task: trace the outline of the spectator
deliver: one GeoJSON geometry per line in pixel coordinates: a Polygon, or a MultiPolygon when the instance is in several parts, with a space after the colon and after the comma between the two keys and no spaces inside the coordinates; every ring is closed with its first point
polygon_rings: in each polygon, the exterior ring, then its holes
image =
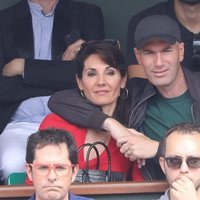
{"type": "Polygon", "coordinates": [[[56,91],[68,88],[74,88],[76,84],[75,79],[76,68],[73,59],[79,49],[81,44],[87,40],[102,39],[104,36],[103,20],[101,10],[96,6],[85,3],[77,2],[70,0],[24,0],[0,13],[0,27],[1,31],[0,36],[0,70],[2,73],[0,76],[0,133],[2,133],[0,137],[0,172],[4,180],[11,172],[24,170],[24,159],[26,139],[30,133],[36,131],[45,115],[49,113],[47,106],[47,102],[50,95],[56,91]],[[67,37],[66,42],[63,40],[67,37]]]}
{"type": "Polygon", "coordinates": [[[160,165],[162,169],[166,176],[168,182],[170,186],[169,189],[164,193],[166,194],[159,199],[162,200],[198,200],[200,197],[200,145],[199,147],[200,139],[200,126],[195,124],[187,123],[178,124],[173,126],[172,128],[168,130],[166,134],[162,139],[159,145],[159,150],[158,152],[160,165]]]}
{"type": "Polygon", "coordinates": [[[120,151],[131,160],[138,160],[140,166],[146,164],[142,168],[142,172],[146,174],[148,179],[161,179],[165,178],[158,164],[154,159],[148,159],[154,157],[157,151],[158,143],[165,133],[168,128],[177,123],[184,122],[200,122],[200,108],[199,104],[200,100],[200,77],[199,73],[192,72],[185,68],[182,68],[180,63],[183,59],[184,49],[184,45],[181,41],[180,31],[176,22],[168,16],[162,15],[153,15],[142,20],[137,27],[135,36],[136,46],[135,51],[138,61],[144,68],[147,79],[135,78],[128,80],[129,97],[126,102],[124,110],[124,114],[127,119],[127,126],[134,129],[131,136],[129,131],[123,127],[115,120],[109,117],[105,120],[106,116],[102,117],[102,113],[87,102],[87,109],[83,108],[85,103],[82,98],[66,98],[73,95],[68,91],[61,99],[58,95],[52,96],[49,105],[51,110],[71,122],[86,127],[103,128],[111,133],[121,147],[120,151]],[[75,102],[79,102],[78,111],[73,107],[77,106],[75,102]],[[72,113],[77,116],[76,121],[71,115],[72,113]],[[145,134],[143,135],[136,131],[140,131],[145,134]],[[143,159],[147,159],[145,163],[143,159]],[[123,137],[119,137],[123,134],[123,137]]]}
{"type": "Polygon", "coordinates": [[[184,42],[185,49],[185,53],[182,65],[183,66],[192,70],[196,71],[200,71],[200,33],[199,35],[200,29],[200,0],[167,0],[167,1],[159,3],[155,5],[140,12],[131,18],[128,26],[127,47],[127,59],[129,67],[128,68],[128,74],[130,78],[134,76],[135,72],[134,67],[138,70],[142,70],[141,66],[137,66],[138,62],[134,53],[135,42],[134,41],[134,35],[137,24],[144,18],[148,16],[155,15],[167,15],[174,19],[178,24],[180,28],[182,41],[184,42]]]}
{"type": "MultiPolygon", "coordinates": [[[[117,119],[123,124],[123,119],[121,115],[123,111],[123,103],[128,94],[125,87],[126,81],[126,70],[123,57],[117,45],[114,46],[107,42],[94,41],[94,42],[85,43],[75,58],[77,65],[77,81],[80,94],[74,93],[80,96],[82,96],[96,105],[100,106],[103,112],[104,113],[117,119]]],[[[40,127],[41,129],[46,128],[53,127],[65,129],[71,132],[74,137],[78,147],[86,143],[93,143],[99,141],[105,143],[110,151],[112,160],[111,159],[112,180],[115,181],[119,180],[123,181],[128,179],[129,172],[131,172],[131,180],[143,180],[136,166],[132,169],[133,162],[131,162],[120,153],[120,149],[116,146],[116,142],[111,136],[109,132],[95,129],[87,129],[71,124],[67,121],[63,120],[61,114],[61,117],[55,114],[50,114],[45,118],[40,127]],[[116,179],[116,172],[119,179],[116,179]]],[[[108,165],[106,150],[101,146],[97,144],[97,148],[100,154],[100,170],[108,170],[108,165]]],[[[94,150],[91,154],[88,167],[89,166],[91,170],[96,168],[97,155],[94,150]]],[[[84,149],[84,153],[80,152],[79,161],[79,165],[81,169],[85,168],[86,153],[87,149],[84,149]]],[[[66,96],[65,91],[61,91],[56,94],[65,101],[66,96]]],[[[76,106],[74,107],[78,112],[78,102],[76,102],[76,106]]],[[[76,121],[77,116],[71,113],[74,117],[74,121],[76,121]]],[[[61,105],[59,109],[63,109],[61,105]]]]}
{"type": "Polygon", "coordinates": [[[37,132],[29,136],[27,145],[26,154],[26,170],[29,177],[33,182],[35,190],[35,194],[28,200],[47,200],[51,199],[58,200],[67,200],[65,199],[74,200],[89,200],[89,198],[81,197],[76,196],[69,192],[69,188],[72,182],[74,181],[79,168],[78,163],[77,153],[77,149],[73,137],[67,131],[56,129],[49,129],[37,132]]]}

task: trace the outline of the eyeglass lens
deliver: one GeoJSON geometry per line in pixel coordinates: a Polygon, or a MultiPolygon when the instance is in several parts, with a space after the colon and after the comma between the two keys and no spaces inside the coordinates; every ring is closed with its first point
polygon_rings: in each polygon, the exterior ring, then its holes
{"type": "MultiPolygon", "coordinates": [[[[166,157],[165,159],[167,164],[169,168],[176,169],[180,168],[182,164],[183,160],[181,157],[166,157]]],[[[200,157],[188,157],[186,160],[186,162],[189,168],[200,168],[200,157]]]]}

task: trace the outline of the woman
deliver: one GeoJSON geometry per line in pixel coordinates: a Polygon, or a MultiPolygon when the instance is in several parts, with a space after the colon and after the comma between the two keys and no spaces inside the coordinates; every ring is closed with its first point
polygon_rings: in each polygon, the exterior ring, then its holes
{"type": "MultiPolygon", "coordinates": [[[[121,114],[123,110],[123,102],[125,98],[127,98],[128,93],[126,87],[125,89],[127,75],[124,62],[123,56],[117,45],[113,45],[110,43],[103,41],[92,41],[84,44],[78,53],[75,60],[77,64],[77,74],[76,78],[79,91],[82,98],[85,98],[94,104],[101,107],[102,110],[105,114],[113,117],[123,124],[123,120],[121,114]]],[[[86,143],[93,143],[97,141],[100,141],[106,144],[110,151],[112,161],[111,166],[112,172],[121,172],[126,174],[126,179],[128,179],[128,175],[131,169],[135,172],[131,174],[131,180],[143,180],[137,167],[130,161],[121,154],[119,149],[116,144],[116,142],[109,132],[103,130],[87,129],[71,124],[55,114],[50,114],[45,118],[40,127],[41,130],[49,127],[53,127],[65,129],[71,132],[75,139],[78,147],[86,143]]],[[[100,154],[100,170],[107,170],[108,166],[107,159],[107,155],[105,149],[100,145],[96,145],[97,148],[100,154]]],[[[84,148],[79,154],[79,163],[80,169],[84,169],[86,156],[88,148],[84,148]]],[[[90,169],[96,169],[96,154],[93,150],[90,155],[89,165],[90,169]]],[[[60,95],[64,94],[66,91],[61,91],[60,95]]]]}

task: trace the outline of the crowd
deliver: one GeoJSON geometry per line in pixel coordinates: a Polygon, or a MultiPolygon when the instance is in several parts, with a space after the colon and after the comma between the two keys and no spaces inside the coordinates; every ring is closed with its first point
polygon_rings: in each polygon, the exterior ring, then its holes
{"type": "Polygon", "coordinates": [[[137,14],[131,18],[128,25],[127,48],[126,56],[121,52],[119,42],[115,40],[106,40],[104,32],[104,22],[101,9],[96,5],[70,0],[25,0],[0,12],[0,115],[0,178],[6,183],[8,176],[14,172],[27,172],[27,178],[26,183],[33,184],[35,189],[35,193],[30,200],[81,198],[68,192],[70,184],[75,181],[84,182],[90,181],[88,175],[100,173],[101,181],[122,181],[167,180],[170,187],[160,199],[181,200],[188,199],[195,200],[200,198],[199,186],[200,150],[198,143],[200,130],[200,69],[200,0],[170,0],[160,3],[137,14]],[[135,77],[135,68],[142,72],[143,77],[135,77]]]}

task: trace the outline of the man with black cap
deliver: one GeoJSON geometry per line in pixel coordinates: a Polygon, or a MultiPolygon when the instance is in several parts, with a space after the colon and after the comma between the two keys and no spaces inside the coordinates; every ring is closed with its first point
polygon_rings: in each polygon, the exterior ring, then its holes
{"type": "Polygon", "coordinates": [[[164,15],[155,15],[144,18],[138,25],[135,34],[135,39],[136,47],[134,50],[139,64],[143,66],[147,79],[135,78],[128,81],[128,87],[129,95],[126,104],[127,107],[124,113],[127,120],[127,127],[136,129],[131,133],[114,119],[104,115],[90,103],[80,98],[78,94],[72,94],[71,92],[65,93],[68,97],[60,97],[56,94],[51,97],[49,104],[51,110],[71,122],[85,127],[96,128],[102,128],[109,131],[116,140],[121,149],[122,153],[131,160],[138,160],[138,164],[141,166],[145,165],[142,169],[148,177],[144,178],[153,179],[160,179],[164,178],[158,164],[152,159],[147,158],[154,158],[158,148],[158,143],[168,128],[177,123],[184,122],[200,122],[200,74],[181,67],[180,63],[183,59],[184,55],[184,45],[181,41],[180,29],[176,22],[168,16],[164,15]],[[145,134],[138,133],[137,130],[145,134]],[[124,136],[120,136],[123,132],[124,136]],[[145,164],[144,159],[147,159],[145,164]]]}
{"type": "Polygon", "coordinates": [[[136,75],[135,71],[137,68],[137,72],[143,68],[138,64],[136,57],[134,54],[133,50],[135,46],[134,35],[136,27],[140,21],[144,18],[148,16],[155,15],[168,15],[176,21],[180,28],[182,41],[184,42],[185,53],[184,58],[181,65],[194,71],[200,71],[200,0],[166,0],[144,10],[143,10],[132,17],[129,23],[127,33],[127,55],[128,73],[130,78],[136,75]]]}

